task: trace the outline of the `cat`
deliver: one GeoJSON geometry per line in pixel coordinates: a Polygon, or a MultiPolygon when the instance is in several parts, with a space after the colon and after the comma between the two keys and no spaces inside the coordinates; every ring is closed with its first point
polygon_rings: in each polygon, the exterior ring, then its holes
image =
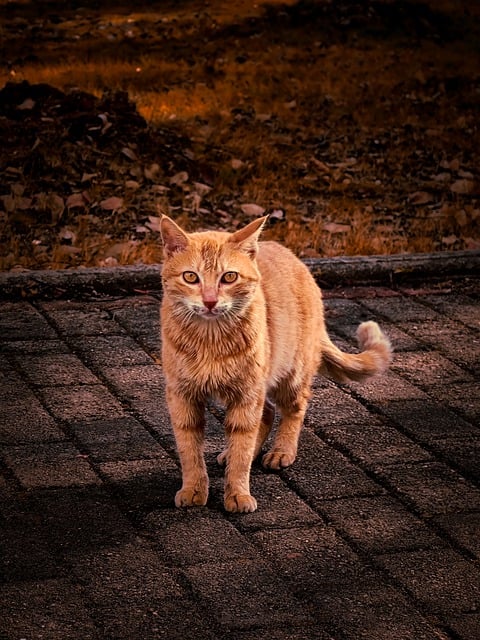
{"type": "Polygon", "coordinates": [[[293,464],[296,457],[298,441],[314,375],[319,372],[340,381],[362,380],[387,369],[391,359],[391,344],[374,321],[361,323],[356,333],[362,353],[345,354],[331,342],[326,330],[321,292],[308,269],[290,250],[275,242],[258,242],[268,216],[257,219],[233,233],[218,231],[187,233],[169,217],[162,216],[160,226],[164,249],[162,276],[163,295],[161,310],[162,338],[162,360],[166,383],[166,397],[182,469],[182,486],[174,498],[177,508],[206,504],[209,484],[204,457],[205,402],[212,397],[224,403],[226,408],[225,431],[227,447],[218,457],[218,462],[225,465],[224,506],[228,512],[253,512],[258,504],[250,492],[250,470],[252,462],[259,454],[273,424],[276,404],[281,413],[281,421],[271,450],[262,457],[264,468],[278,470],[293,464]]]}

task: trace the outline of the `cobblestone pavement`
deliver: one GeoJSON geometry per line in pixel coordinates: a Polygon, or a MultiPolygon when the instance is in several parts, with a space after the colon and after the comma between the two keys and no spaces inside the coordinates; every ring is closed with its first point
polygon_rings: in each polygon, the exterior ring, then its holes
{"type": "Polygon", "coordinates": [[[225,514],[222,504],[222,474],[214,459],[222,444],[221,416],[214,406],[209,413],[207,458],[212,487],[207,507],[177,511],[172,502],[181,477],[165,404],[159,340],[159,296],[151,293],[86,301],[51,300],[1,302],[0,308],[0,639],[201,639],[378,640],[478,640],[480,636],[480,387],[480,286],[471,277],[467,282],[424,284],[421,289],[370,287],[332,290],[325,296],[330,333],[341,347],[352,349],[355,328],[363,319],[377,319],[392,339],[396,353],[390,372],[364,385],[340,385],[318,378],[294,466],[278,474],[264,472],[256,462],[251,483],[260,508],[250,515],[225,514]]]}

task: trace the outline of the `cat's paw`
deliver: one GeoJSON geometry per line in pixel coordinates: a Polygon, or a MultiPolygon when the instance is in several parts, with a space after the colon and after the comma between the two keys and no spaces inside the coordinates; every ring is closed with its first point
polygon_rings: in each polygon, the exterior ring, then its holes
{"type": "Polygon", "coordinates": [[[226,511],[234,513],[246,513],[255,511],[257,508],[257,503],[256,499],[252,496],[248,494],[233,494],[231,495],[226,495],[224,500],[224,504],[226,511]]]}
{"type": "Polygon", "coordinates": [[[284,451],[272,450],[263,456],[262,460],[262,464],[264,468],[268,469],[277,470],[290,466],[294,462],[296,457],[295,453],[284,451]]]}
{"type": "Polygon", "coordinates": [[[202,506],[206,506],[208,495],[208,489],[201,489],[197,487],[186,487],[181,489],[176,493],[175,500],[175,506],[181,508],[181,507],[202,506]]]}
{"type": "Polygon", "coordinates": [[[221,466],[223,467],[226,466],[227,458],[227,450],[222,451],[217,457],[217,463],[221,466]]]}

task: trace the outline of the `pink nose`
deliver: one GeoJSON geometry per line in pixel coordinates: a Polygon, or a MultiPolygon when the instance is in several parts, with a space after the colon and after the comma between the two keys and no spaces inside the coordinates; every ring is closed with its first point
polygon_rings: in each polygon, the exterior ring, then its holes
{"type": "Polygon", "coordinates": [[[212,310],[216,305],[217,304],[217,300],[204,300],[204,305],[208,310],[212,310]]]}

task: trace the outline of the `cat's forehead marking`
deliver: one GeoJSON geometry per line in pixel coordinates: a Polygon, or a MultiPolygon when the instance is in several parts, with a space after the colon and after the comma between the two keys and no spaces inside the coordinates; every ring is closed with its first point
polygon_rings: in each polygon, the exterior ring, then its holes
{"type": "Polygon", "coordinates": [[[203,263],[203,265],[206,271],[214,271],[218,269],[218,262],[220,253],[220,249],[218,243],[208,240],[203,242],[200,249],[200,253],[203,263]]]}

